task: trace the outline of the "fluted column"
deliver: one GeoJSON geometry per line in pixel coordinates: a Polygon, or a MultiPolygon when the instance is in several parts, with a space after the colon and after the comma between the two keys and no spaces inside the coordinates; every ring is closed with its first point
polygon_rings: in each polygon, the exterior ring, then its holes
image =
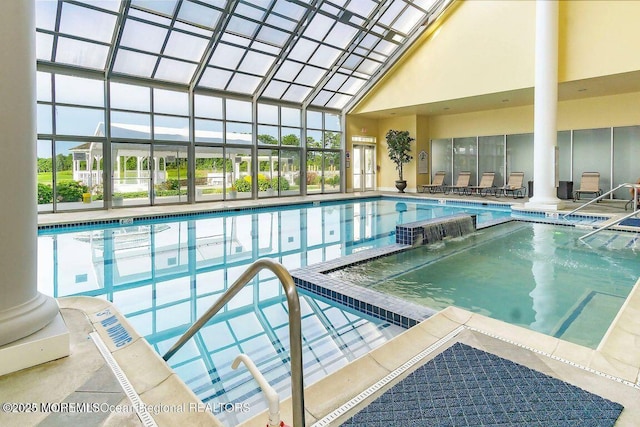
{"type": "Polygon", "coordinates": [[[37,290],[37,210],[36,187],[36,101],[35,0],[4,1],[0,15],[0,55],[3,59],[0,68],[0,287],[0,346],[25,337],[45,327],[56,317],[59,311],[57,303],[53,298],[42,295],[37,290]]]}
{"type": "Polygon", "coordinates": [[[534,195],[525,206],[546,209],[556,209],[564,202],[557,198],[555,173],[556,163],[555,153],[557,144],[557,97],[558,75],[558,24],[559,6],[557,0],[536,0],[535,64],[534,121],[534,195]]]}

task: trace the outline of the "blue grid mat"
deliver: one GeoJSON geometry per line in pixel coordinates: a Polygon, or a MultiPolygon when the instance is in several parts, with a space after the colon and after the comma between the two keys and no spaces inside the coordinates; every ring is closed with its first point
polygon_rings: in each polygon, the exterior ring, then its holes
{"type": "Polygon", "coordinates": [[[622,410],[623,406],[539,372],[491,354],[460,343],[456,343],[388,390],[377,399],[342,425],[347,426],[387,427],[422,426],[581,426],[613,426],[622,410]]]}

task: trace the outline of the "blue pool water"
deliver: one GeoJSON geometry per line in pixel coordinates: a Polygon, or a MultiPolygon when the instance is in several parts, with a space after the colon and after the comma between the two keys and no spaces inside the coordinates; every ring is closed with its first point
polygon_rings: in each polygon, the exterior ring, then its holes
{"type": "MultiPolygon", "coordinates": [[[[292,269],[340,257],[361,250],[394,243],[395,224],[433,217],[446,211],[443,207],[377,198],[348,203],[327,203],[223,213],[159,220],[136,221],[132,226],[104,225],[40,230],[38,240],[38,286],[40,291],[51,296],[85,295],[108,299],[114,303],[136,329],[162,355],[194,321],[209,308],[252,262],[261,257],[271,257],[292,269]]],[[[219,416],[228,425],[233,425],[265,408],[256,385],[245,369],[231,370],[231,361],[241,352],[248,353],[283,398],[289,395],[288,337],[286,305],[280,285],[271,274],[260,273],[251,285],[244,288],[213,321],[168,362],[202,400],[221,410],[219,416]],[[249,401],[251,412],[227,411],[219,403],[249,401]]],[[[316,296],[300,291],[303,314],[303,327],[305,384],[310,384],[397,335],[403,329],[316,296]]],[[[509,215],[509,209],[478,211],[488,220],[509,215]]]]}
{"type": "MultiPolygon", "coordinates": [[[[495,206],[447,205],[437,202],[373,198],[346,202],[326,202],[267,209],[258,209],[152,220],[136,220],[131,226],[103,225],[40,230],[38,240],[38,286],[40,291],[51,296],[85,295],[111,300],[158,352],[162,355],[194,321],[212,305],[252,262],[262,257],[274,258],[290,270],[395,243],[395,225],[464,212],[475,214],[480,226],[511,217],[510,208],[495,206]]],[[[289,396],[288,333],[286,326],[286,306],[280,285],[271,274],[260,273],[250,286],[245,287],[211,323],[170,360],[170,364],[203,401],[214,404],[213,408],[225,408],[216,403],[250,401],[251,413],[221,410],[220,416],[229,425],[234,425],[264,407],[255,384],[244,369],[231,371],[231,361],[241,351],[249,354],[283,397],[289,396]]],[[[310,384],[401,332],[400,328],[313,295],[302,292],[305,384],[310,384]]]]}
{"type": "Polygon", "coordinates": [[[593,348],[597,346],[640,275],[638,252],[640,244],[636,235],[629,233],[601,232],[588,239],[586,244],[577,240],[586,231],[574,228],[535,223],[512,222],[482,230],[465,237],[416,248],[330,273],[333,277],[399,297],[438,310],[453,305],[593,348]]]}

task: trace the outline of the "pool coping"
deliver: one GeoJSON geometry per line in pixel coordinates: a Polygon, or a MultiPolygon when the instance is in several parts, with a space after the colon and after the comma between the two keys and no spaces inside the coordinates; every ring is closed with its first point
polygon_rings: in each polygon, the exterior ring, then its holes
{"type": "MultiPolygon", "coordinates": [[[[588,348],[452,306],[441,311],[392,339],[382,346],[359,358],[337,371],[305,388],[305,410],[307,425],[318,422],[338,408],[347,404],[364,390],[375,384],[424,350],[440,341],[451,341],[450,335],[457,336],[460,329],[480,333],[510,345],[556,361],[609,381],[628,387],[640,396],[640,363],[633,366],[620,359],[625,357],[624,353],[634,351],[629,345],[616,351],[604,351],[588,348]]],[[[627,405],[616,426],[634,426],[640,407],[631,408],[627,405]]],[[[239,427],[263,427],[266,414],[262,413],[243,423],[239,427]]],[[[285,399],[281,404],[282,420],[291,419],[291,399],[285,399]]],[[[634,291],[634,304],[640,308],[640,285],[636,284],[634,291]]],[[[342,421],[358,410],[356,406],[352,411],[341,415],[342,421]]],[[[640,353],[640,341],[634,342],[636,354],[640,353]]],[[[571,383],[571,379],[562,379],[571,383]]]]}
{"type": "Polygon", "coordinates": [[[158,426],[193,425],[207,425],[215,427],[225,427],[204,405],[199,398],[135,329],[111,302],[95,297],[75,296],[57,298],[60,309],[76,309],[85,314],[91,325],[91,333],[97,333],[106,347],[105,351],[110,354],[142,402],[143,409],[148,408],[154,409],[150,415],[158,426]]]}

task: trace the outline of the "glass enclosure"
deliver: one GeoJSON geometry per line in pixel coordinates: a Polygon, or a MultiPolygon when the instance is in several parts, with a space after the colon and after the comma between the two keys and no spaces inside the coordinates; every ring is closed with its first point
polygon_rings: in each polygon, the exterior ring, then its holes
{"type": "Polygon", "coordinates": [[[453,143],[453,176],[452,183],[455,184],[460,173],[466,171],[471,172],[469,183],[472,185],[477,185],[477,164],[476,160],[478,155],[477,148],[477,140],[474,136],[470,138],[454,138],[453,143]]]}
{"type": "Polygon", "coordinates": [[[604,128],[600,129],[576,130],[573,133],[573,173],[574,189],[579,189],[582,173],[587,172],[596,172],[600,173],[600,188],[607,192],[611,187],[611,128],[604,128]]]}
{"type": "Polygon", "coordinates": [[[448,185],[452,184],[453,175],[452,168],[452,139],[435,139],[431,141],[431,157],[432,165],[431,169],[432,173],[432,181],[433,179],[433,174],[438,171],[445,171],[446,174],[444,183],[448,185]]]}
{"type": "MultiPolygon", "coordinates": [[[[640,126],[628,126],[628,127],[613,128],[613,153],[614,187],[623,183],[636,183],[640,176],[640,169],[636,163],[640,156],[640,126]]],[[[630,199],[630,194],[628,189],[619,189],[614,194],[614,198],[625,199],[630,199]]]]}

